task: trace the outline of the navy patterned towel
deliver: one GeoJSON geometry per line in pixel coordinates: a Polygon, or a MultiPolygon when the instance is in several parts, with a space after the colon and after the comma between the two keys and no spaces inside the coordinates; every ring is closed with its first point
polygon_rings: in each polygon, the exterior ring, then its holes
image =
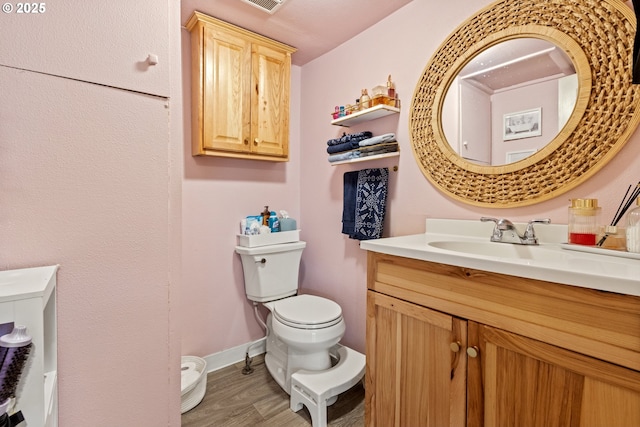
{"type": "Polygon", "coordinates": [[[372,137],[373,136],[372,132],[368,131],[363,131],[365,132],[360,132],[351,134],[347,134],[343,132],[343,134],[341,137],[333,139],[327,141],[328,146],[338,145],[346,143],[350,143],[355,142],[355,146],[354,148],[358,146],[358,142],[372,137]]]}
{"type": "Polygon", "coordinates": [[[382,236],[384,219],[386,210],[386,201],[388,189],[388,168],[377,168],[345,173],[344,182],[343,233],[354,239],[361,240],[377,239],[382,236]]]}

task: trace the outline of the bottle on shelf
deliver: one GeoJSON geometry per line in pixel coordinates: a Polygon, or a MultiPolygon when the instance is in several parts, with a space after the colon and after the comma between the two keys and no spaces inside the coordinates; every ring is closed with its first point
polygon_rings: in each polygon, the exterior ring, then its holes
{"type": "Polygon", "coordinates": [[[391,75],[388,76],[387,85],[387,96],[393,100],[394,100],[393,106],[394,104],[395,106],[395,96],[396,98],[395,90],[395,86],[391,79],[391,75]]]}
{"type": "Polygon", "coordinates": [[[360,104],[363,109],[371,108],[370,107],[370,98],[368,92],[369,91],[365,88],[366,89],[362,89],[360,100],[360,104]]]}
{"type": "Polygon", "coordinates": [[[640,196],[636,200],[636,207],[627,214],[626,241],[627,251],[634,253],[640,253],[640,196]]]}

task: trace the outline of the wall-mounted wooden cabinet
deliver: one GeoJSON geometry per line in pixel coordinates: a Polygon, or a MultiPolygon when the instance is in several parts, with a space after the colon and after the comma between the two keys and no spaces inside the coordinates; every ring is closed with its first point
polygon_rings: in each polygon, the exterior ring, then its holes
{"type": "Polygon", "coordinates": [[[404,258],[370,252],[368,272],[366,408],[366,426],[621,426],[640,425],[640,298],[404,258]]]}
{"type": "Polygon", "coordinates": [[[290,79],[291,55],[296,49],[195,11],[186,26],[191,33],[192,59],[192,154],[277,161],[288,161],[290,79]]]}

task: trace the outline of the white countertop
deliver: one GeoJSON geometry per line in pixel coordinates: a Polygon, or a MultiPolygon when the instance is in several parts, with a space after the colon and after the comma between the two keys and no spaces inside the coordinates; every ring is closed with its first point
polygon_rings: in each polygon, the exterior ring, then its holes
{"type": "MultiPolygon", "coordinates": [[[[640,260],[564,249],[560,243],[566,242],[567,230],[565,225],[534,225],[541,244],[532,249],[545,256],[535,259],[503,257],[475,254],[442,249],[429,245],[434,242],[468,242],[470,246],[482,242],[488,242],[494,225],[478,221],[427,219],[426,226],[427,233],[362,241],[359,247],[369,251],[509,275],[540,280],[629,295],[640,296],[640,260]]],[[[529,250],[533,248],[520,245],[513,245],[523,249],[529,250]]],[[[512,245],[509,243],[489,243],[493,245],[512,245]]],[[[523,230],[523,224],[516,224],[519,229],[523,230]]]]}

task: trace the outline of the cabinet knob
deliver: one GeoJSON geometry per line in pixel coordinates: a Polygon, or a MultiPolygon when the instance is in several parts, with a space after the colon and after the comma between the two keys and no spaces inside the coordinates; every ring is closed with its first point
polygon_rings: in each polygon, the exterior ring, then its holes
{"type": "Polygon", "coordinates": [[[478,347],[474,346],[472,347],[468,347],[466,351],[467,351],[468,356],[472,358],[476,358],[479,354],[479,350],[478,347]]]}
{"type": "Polygon", "coordinates": [[[254,140],[254,145],[256,145],[256,146],[261,142],[260,139],[256,138],[254,140]]]}
{"type": "Polygon", "coordinates": [[[459,342],[452,342],[450,345],[450,349],[455,353],[459,352],[461,348],[461,343],[459,342]]]}
{"type": "Polygon", "coordinates": [[[249,140],[248,139],[244,139],[244,144],[247,145],[249,144],[249,140]]]}
{"type": "Polygon", "coordinates": [[[154,66],[158,64],[159,62],[158,56],[155,54],[149,54],[147,58],[147,62],[150,66],[154,66]]]}

